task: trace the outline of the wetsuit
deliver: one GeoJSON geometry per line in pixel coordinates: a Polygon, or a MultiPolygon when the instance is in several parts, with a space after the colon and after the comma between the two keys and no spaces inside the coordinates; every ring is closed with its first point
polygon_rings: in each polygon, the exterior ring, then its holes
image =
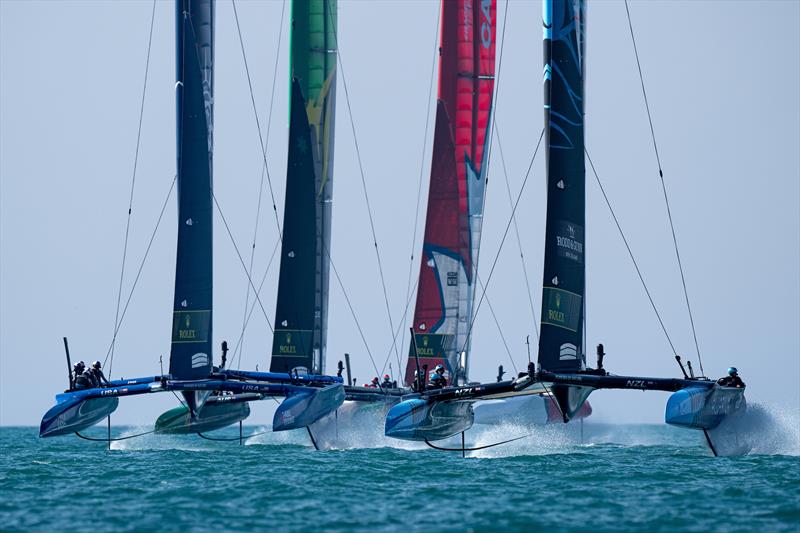
{"type": "Polygon", "coordinates": [[[745,384],[737,374],[733,376],[726,376],[719,379],[717,383],[722,386],[729,387],[744,388],[745,384]]]}
{"type": "Polygon", "coordinates": [[[74,382],[75,389],[85,389],[92,388],[93,384],[90,378],[86,376],[85,370],[83,373],[76,375],[74,382]]]}
{"type": "Polygon", "coordinates": [[[107,386],[109,383],[105,377],[101,369],[92,368],[90,371],[96,382],[96,386],[107,386]]]}
{"type": "Polygon", "coordinates": [[[429,383],[430,388],[442,388],[446,386],[446,380],[443,375],[436,372],[432,372],[429,383]]]}

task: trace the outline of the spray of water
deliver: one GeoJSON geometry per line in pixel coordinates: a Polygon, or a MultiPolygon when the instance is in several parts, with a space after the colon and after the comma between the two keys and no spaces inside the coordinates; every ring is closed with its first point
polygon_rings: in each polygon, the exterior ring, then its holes
{"type": "Polygon", "coordinates": [[[740,416],[730,417],[717,427],[708,432],[720,455],[787,455],[796,456],[800,455],[800,412],[796,410],[787,410],[751,402],[740,416]]]}
{"type": "Polygon", "coordinates": [[[379,402],[370,404],[366,404],[348,401],[335,413],[330,414],[312,425],[311,429],[321,449],[385,448],[389,447],[410,450],[427,448],[424,444],[400,440],[386,437],[384,433],[384,424],[388,406],[379,402]]]}

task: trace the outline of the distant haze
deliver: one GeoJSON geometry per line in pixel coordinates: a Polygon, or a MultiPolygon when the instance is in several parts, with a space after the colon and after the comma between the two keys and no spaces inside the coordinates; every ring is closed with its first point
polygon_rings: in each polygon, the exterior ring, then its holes
{"type": "MultiPolygon", "coordinates": [[[[632,1],[630,8],[706,374],[716,377],[735,364],[748,385],[748,400],[799,409],[800,393],[800,2],[632,1]]],[[[74,360],[104,360],[112,338],[152,4],[145,1],[3,1],[0,11],[0,424],[36,424],[68,382],[61,338],[68,335],[74,360]]],[[[340,288],[332,275],[327,361],[330,374],[345,351],[351,354],[359,384],[381,371],[388,355],[395,376],[408,351],[408,333],[395,354],[381,289],[344,87],[346,80],[395,328],[408,331],[414,300],[403,320],[411,253],[412,284],[418,270],[430,160],[433,101],[428,98],[438,2],[339,2],[339,44],[343,67],[338,76],[332,255],[376,364],[374,369],[340,288]],[[423,168],[420,225],[412,244],[420,164],[423,168]]],[[[698,367],[623,2],[589,1],[587,30],[586,144],[678,352],[698,367]]],[[[587,350],[591,366],[596,343],[605,343],[607,369],[618,374],[678,376],[679,370],[593,177],[587,170],[587,350]]],[[[245,262],[249,261],[263,159],[231,4],[223,0],[216,5],[214,190],[245,262]]],[[[158,1],[123,290],[124,303],[175,172],[174,49],[174,3],[158,1]]],[[[511,193],[516,197],[543,125],[541,3],[510,2],[495,111],[511,193]]],[[[168,364],[174,278],[176,201],[171,197],[117,339],[112,372],[114,377],[152,375],[168,364]]],[[[263,135],[278,212],[282,218],[286,167],[288,80],[288,1],[278,57],[281,2],[240,2],[237,6],[263,135]],[[268,118],[276,56],[278,61],[272,117],[268,118]]],[[[513,227],[501,252],[473,331],[471,379],[494,380],[498,363],[511,372],[526,367],[526,335],[536,356],[535,331],[513,227]],[[491,304],[513,357],[512,365],[487,304],[491,304]]],[[[215,225],[215,341],[236,345],[241,331],[247,283],[241,263],[218,216],[215,225]]],[[[540,311],[545,202],[544,157],[539,154],[516,215],[537,318],[540,311]]],[[[486,281],[511,213],[498,143],[491,153],[479,276],[486,281]]],[[[662,421],[666,394],[600,391],[590,397],[596,421],[662,421]]],[[[272,336],[258,305],[244,338],[242,367],[267,369],[272,336]]],[[[123,400],[113,423],[150,423],[177,400],[165,394],[123,400]]],[[[278,237],[266,181],[252,277],[260,281],[278,237]]],[[[272,321],[277,287],[277,263],[271,268],[260,299],[272,321]]],[[[269,421],[270,404],[262,402],[251,421],[269,421]]],[[[498,33],[503,33],[505,0],[498,1],[498,33]]]]}

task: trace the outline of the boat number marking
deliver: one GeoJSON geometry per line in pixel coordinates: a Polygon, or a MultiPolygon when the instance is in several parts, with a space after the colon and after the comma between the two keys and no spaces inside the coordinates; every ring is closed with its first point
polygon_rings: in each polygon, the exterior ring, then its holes
{"type": "Polygon", "coordinates": [[[626,387],[633,388],[644,388],[645,386],[645,380],[627,380],[626,385],[626,387]]]}

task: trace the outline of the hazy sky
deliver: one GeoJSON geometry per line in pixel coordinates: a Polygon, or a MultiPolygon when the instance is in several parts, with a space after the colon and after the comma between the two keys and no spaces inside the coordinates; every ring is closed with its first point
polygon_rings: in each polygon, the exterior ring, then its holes
{"type": "MultiPolygon", "coordinates": [[[[715,378],[735,364],[748,384],[748,400],[798,410],[800,389],[800,2],[635,2],[630,6],[706,372],[715,378]]],[[[152,4],[148,1],[1,1],[0,10],[0,424],[36,424],[67,382],[61,336],[68,336],[74,360],[104,359],[112,335],[152,4]]],[[[438,3],[340,1],[339,5],[340,69],[337,112],[332,255],[378,367],[388,357],[391,340],[373,249],[343,84],[347,84],[395,325],[400,324],[405,298],[421,163],[425,206],[432,135],[424,138],[426,120],[435,110],[428,97],[438,3]]],[[[623,2],[589,1],[586,97],[586,144],[679,353],[696,361],[623,2]]],[[[596,342],[606,344],[606,368],[617,374],[676,376],[679,371],[592,176],[587,173],[587,331],[590,362],[596,342]]],[[[217,3],[215,94],[215,192],[241,252],[248,254],[253,233],[262,159],[231,3],[217,3]]],[[[158,1],[123,296],[127,295],[175,171],[174,2],[158,1]]],[[[541,2],[510,2],[495,115],[510,186],[516,197],[542,125],[541,2]]],[[[112,375],[129,377],[159,373],[159,357],[168,358],[173,297],[176,203],[171,197],[118,338],[112,375]]],[[[282,218],[287,136],[288,11],[278,57],[282,2],[238,1],[237,6],[264,136],[276,57],[278,74],[267,153],[278,210],[282,218]]],[[[504,246],[487,292],[518,368],[525,365],[525,336],[535,334],[514,233],[504,246]]],[[[215,228],[215,341],[236,344],[241,329],[247,281],[219,216],[215,228]]],[[[520,204],[518,222],[537,316],[540,308],[545,202],[544,157],[538,158],[520,204]]],[[[327,364],[331,374],[343,352],[350,352],[360,383],[376,374],[339,288],[332,277],[327,364]]],[[[497,143],[491,161],[480,269],[485,280],[511,213],[497,143]]],[[[662,421],[666,394],[600,391],[590,396],[597,420],[662,421]]],[[[474,328],[471,378],[493,380],[498,365],[512,366],[485,302],[474,328]]],[[[243,367],[267,369],[272,336],[258,307],[244,338],[243,367]]],[[[123,399],[114,423],[148,423],[177,401],[169,394],[123,399]]],[[[254,276],[260,280],[278,238],[266,191],[256,250],[254,276]]],[[[261,298],[271,321],[276,297],[277,263],[270,272],[261,298]]],[[[269,421],[270,405],[262,401],[250,421],[269,421]]],[[[499,29],[503,29],[505,0],[498,0],[499,29]]],[[[422,224],[412,248],[419,255],[422,224]]]]}

